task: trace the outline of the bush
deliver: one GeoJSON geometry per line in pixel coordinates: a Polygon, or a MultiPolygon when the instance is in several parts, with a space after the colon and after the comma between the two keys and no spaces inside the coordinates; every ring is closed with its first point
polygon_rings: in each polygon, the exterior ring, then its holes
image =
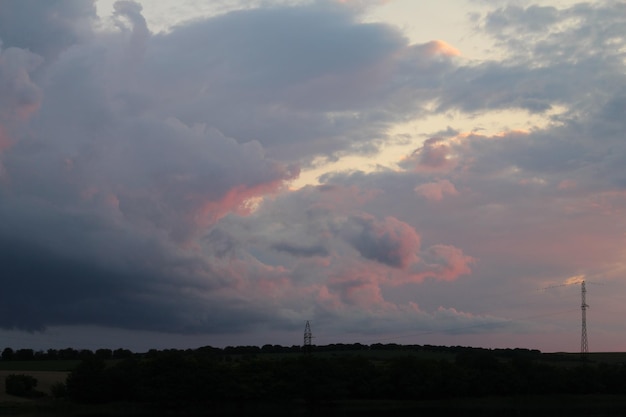
{"type": "Polygon", "coordinates": [[[19,374],[10,374],[5,379],[5,392],[11,395],[23,397],[38,397],[44,394],[34,389],[37,385],[37,379],[29,375],[19,374]]]}
{"type": "Polygon", "coordinates": [[[66,397],[67,393],[67,389],[65,383],[61,382],[55,382],[50,388],[50,392],[53,398],[62,398],[66,397]]]}

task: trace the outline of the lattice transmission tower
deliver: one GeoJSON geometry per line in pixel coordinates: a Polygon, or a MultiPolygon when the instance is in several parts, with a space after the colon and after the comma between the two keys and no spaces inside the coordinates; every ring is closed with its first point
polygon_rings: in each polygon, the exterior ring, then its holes
{"type": "Polygon", "coordinates": [[[586,303],[586,290],[585,281],[583,280],[581,284],[581,302],[582,322],[581,345],[581,355],[585,356],[588,352],[587,325],[586,327],[586,311],[587,307],[589,307],[586,303]]]}
{"type": "Polygon", "coordinates": [[[311,351],[312,343],[312,333],[309,321],[306,321],[306,323],[304,333],[304,351],[308,353],[309,352],[311,351]]]}

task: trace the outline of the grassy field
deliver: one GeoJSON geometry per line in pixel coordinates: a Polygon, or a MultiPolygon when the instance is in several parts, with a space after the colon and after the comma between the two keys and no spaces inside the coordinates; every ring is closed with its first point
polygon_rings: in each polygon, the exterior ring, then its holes
{"type": "Polygon", "coordinates": [[[33,360],[31,361],[0,361],[0,371],[38,371],[61,372],[68,372],[74,369],[81,361],[79,360],[33,360]]]}
{"type": "MultiPolygon", "coordinates": [[[[614,364],[626,363],[626,353],[622,352],[600,352],[596,353],[591,353],[587,354],[588,359],[593,362],[603,363],[614,364]]],[[[568,355],[574,355],[573,353],[568,355]]]]}
{"type": "MultiPolygon", "coordinates": [[[[376,361],[383,361],[391,359],[395,357],[405,357],[409,356],[425,360],[436,360],[454,362],[457,356],[455,352],[447,351],[425,350],[403,350],[356,350],[334,351],[313,351],[314,356],[324,358],[330,358],[346,356],[361,356],[376,361]]],[[[531,359],[554,365],[570,367],[580,366],[584,361],[579,353],[544,353],[537,357],[531,359]]],[[[610,365],[626,363],[626,352],[596,352],[587,354],[586,361],[591,364],[605,363],[610,365]]],[[[281,359],[300,356],[300,353],[269,353],[267,354],[258,354],[259,357],[264,357],[281,359]]],[[[505,361],[511,360],[509,357],[498,356],[500,360],[505,361]]],[[[245,355],[233,355],[236,359],[245,355]]]]}
{"type": "Polygon", "coordinates": [[[538,361],[557,366],[572,367],[576,367],[586,362],[590,364],[604,364],[613,365],[626,364],[626,353],[622,352],[598,352],[596,353],[588,353],[584,359],[579,353],[546,353],[542,354],[538,361]]]}
{"type": "Polygon", "coordinates": [[[51,417],[55,416],[74,417],[171,417],[228,416],[233,417],[253,415],[257,417],[271,416],[276,417],[321,415],[327,417],[377,417],[382,415],[399,417],[408,416],[435,416],[492,417],[511,416],[534,417],[552,417],[561,415],[602,417],[626,415],[626,396],[591,395],[589,396],[537,396],[458,399],[443,401],[398,401],[376,400],[341,401],[330,403],[313,405],[298,401],[281,403],[235,404],[208,405],[174,409],[158,408],[135,404],[118,403],[112,404],[86,405],[74,404],[62,401],[42,400],[29,403],[0,403],[0,416],[38,417],[51,417]]]}

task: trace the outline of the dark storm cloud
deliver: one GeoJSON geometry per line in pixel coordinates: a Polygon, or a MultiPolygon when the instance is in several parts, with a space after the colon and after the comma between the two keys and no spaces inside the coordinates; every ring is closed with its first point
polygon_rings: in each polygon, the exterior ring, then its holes
{"type": "Polygon", "coordinates": [[[187,322],[162,308],[168,303],[164,295],[149,290],[150,283],[141,281],[149,278],[132,270],[118,271],[109,265],[99,265],[92,259],[83,260],[13,239],[0,244],[5,291],[2,296],[2,316],[0,324],[3,328],[15,328],[33,331],[57,324],[72,325],[82,324],[115,325],[136,329],[151,327],[150,322],[159,323],[153,328],[163,330],[177,330],[187,322]]]}
{"type": "Polygon", "coordinates": [[[86,34],[90,32],[93,21],[97,19],[95,4],[95,0],[49,0],[45,1],[31,0],[14,1],[10,0],[1,0],[0,5],[0,40],[4,48],[15,47],[25,49],[48,58],[53,58],[67,48],[82,40],[86,34]]]}
{"type": "Polygon", "coordinates": [[[40,223],[33,225],[34,230],[22,230],[17,237],[8,232],[9,226],[2,227],[3,238],[0,244],[0,252],[5,290],[1,295],[2,309],[1,327],[34,331],[57,325],[98,325],[131,329],[186,333],[238,332],[263,321],[266,314],[263,310],[230,299],[224,300],[210,295],[230,287],[229,277],[213,269],[204,259],[152,240],[146,242],[146,236],[124,236],[109,229],[109,225],[82,224],[83,230],[78,231],[80,220],[57,215],[58,225],[43,223],[51,230],[39,230],[40,223]]]}
{"type": "Polygon", "coordinates": [[[411,95],[419,90],[426,100],[432,93],[432,82],[437,82],[450,65],[447,59],[432,59],[432,48],[419,45],[411,46],[398,30],[383,24],[362,24],[347,8],[323,2],[317,2],[307,6],[245,10],[209,18],[174,28],[171,32],[155,35],[147,51],[139,82],[135,87],[152,100],[152,104],[164,114],[172,114],[187,124],[205,123],[238,140],[259,140],[271,154],[285,158],[301,158],[307,161],[315,154],[327,155],[358,147],[369,153],[377,148],[376,143],[392,123],[420,110],[411,95]],[[153,89],[154,84],[159,86],[158,93],[153,89]]]}
{"type": "MultiPolygon", "coordinates": [[[[47,39],[59,54],[50,61],[16,46],[2,50],[0,65],[0,115],[0,212],[3,220],[0,235],[3,245],[3,279],[8,282],[5,305],[16,313],[4,317],[1,326],[36,330],[51,325],[94,324],[119,327],[191,332],[242,328],[238,323],[255,322],[266,314],[255,308],[248,321],[249,308],[231,299],[227,303],[212,294],[231,285],[226,274],[214,270],[205,259],[183,249],[229,212],[246,212],[245,200],[281,189],[283,182],[296,176],[299,168],[266,158],[259,142],[238,143],[210,127],[185,125],[173,117],[157,117],[140,94],[133,94],[133,70],[141,61],[141,51],[150,39],[138,5],[131,2],[118,2],[116,9],[121,31],[80,39],[72,46],[47,39]]],[[[51,29],[82,12],[84,3],[48,3],[33,14],[40,17],[38,24],[51,29]],[[41,17],[59,14],[57,21],[41,17]]],[[[30,47],[47,57],[52,49],[11,41],[24,48],[30,47]]],[[[29,32],[28,24],[18,30],[29,32]]]]}

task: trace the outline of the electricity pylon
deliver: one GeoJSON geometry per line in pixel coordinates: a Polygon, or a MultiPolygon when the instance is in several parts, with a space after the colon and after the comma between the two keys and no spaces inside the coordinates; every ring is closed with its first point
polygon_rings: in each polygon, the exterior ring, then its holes
{"type": "Polygon", "coordinates": [[[307,354],[311,351],[312,343],[312,334],[310,325],[309,321],[307,321],[305,326],[304,335],[304,350],[307,354]]]}
{"type": "MultiPolygon", "coordinates": [[[[581,285],[581,306],[582,320],[581,343],[581,355],[584,359],[588,351],[587,327],[586,322],[586,311],[589,306],[586,302],[586,283],[584,279],[573,281],[568,278],[568,282],[561,284],[549,286],[544,288],[545,289],[567,286],[580,283],[581,285]]],[[[580,277],[571,277],[574,278],[578,278],[580,277]]],[[[581,276],[581,278],[585,278],[581,276]]]]}
{"type": "Polygon", "coordinates": [[[585,281],[583,280],[581,284],[581,302],[582,322],[581,345],[581,355],[584,357],[588,352],[587,328],[586,325],[586,311],[587,307],[589,307],[586,303],[586,290],[585,281]]]}

